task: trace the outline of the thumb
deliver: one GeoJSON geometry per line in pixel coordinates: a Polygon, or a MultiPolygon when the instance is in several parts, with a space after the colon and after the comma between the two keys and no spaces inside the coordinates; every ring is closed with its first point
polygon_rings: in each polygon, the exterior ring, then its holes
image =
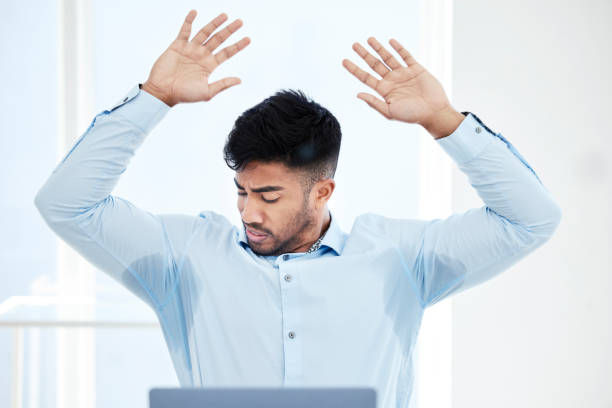
{"type": "Polygon", "coordinates": [[[240,78],[236,77],[228,77],[221,79],[210,84],[209,85],[209,99],[213,98],[217,94],[233,86],[240,84],[241,82],[240,78]]]}
{"type": "Polygon", "coordinates": [[[384,101],[383,101],[368,93],[361,92],[356,96],[360,99],[364,101],[371,107],[388,119],[391,119],[391,116],[389,112],[388,104],[384,101]]]}

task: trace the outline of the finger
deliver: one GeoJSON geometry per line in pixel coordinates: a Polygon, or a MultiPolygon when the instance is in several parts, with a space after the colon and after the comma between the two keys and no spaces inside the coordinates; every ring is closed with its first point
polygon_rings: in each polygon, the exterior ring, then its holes
{"type": "Polygon", "coordinates": [[[237,19],[217,33],[207,41],[204,45],[211,53],[221,44],[233,33],[237,31],[243,24],[242,20],[237,19]]]}
{"type": "Polygon", "coordinates": [[[379,80],[360,68],[348,59],[344,59],[342,62],[344,67],[355,76],[355,77],[368,86],[376,91],[379,81],[379,80]]]}
{"type": "Polygon", "coordinates": [[[208,39],[209,36],[222,24],[226,21],[228,17],[226,13],[221,13],[202,28],[198,32],[191,41],[197,44],[201,44],[208,39]]]}
{"type": "Polygon", "coordinates": [[[219,65],[246,47],[250,42],[250,37],[244,37],[239,41],[231,45],[226,47],[221,50],[216,54],[214,56],[218,65],[219,65]]]}
{"type": "Polygon", "coordinates": [[[389,42],[391,46],[395,49],[402,58],[407,65],[410,66],[416,63],[416,61],[412,56],[397,40],[393,39],[392,38],[389,42]]]}
{"type": "Polygon", "coordinates": [[[196,14],[197,16],[197,11],[195,10],[190,10],[190,11],[186,17],[178,35],[177,34],[177,39],[182,40],[188,41],[191,32],[192,22],[194,21],[196,14]]]}
{"type": "Polygon", "coordinates": [[[387,103],[381,100],[370,94],[366,93],[360,93],[356,96],[360,99],[364,100],[371,107],[383,115],[386,119],[391,119],[387,103]]]}
{"type": "Polygon", "coordinates": [[[378,59],[368,52],[362,45],[358,43],[354,43],[352,49],[356,51],[358,55],[362,57],[371,68],[382,77],[383,77],[390,72],[389,68],[378,59]]]}
{"type": "Polygon", "coordinates": [[[377,41],[374,37],[368,38],[368,43],[381,57],[386,64],[392,69],[396,69],[402,67],[398,60],[377,41]]]}
{"type": "Polygon", "coordinates": [[[241,80],[237,77],[228,77],[221,79],[210,84],[209,88],[211,92],[211,98],[220,92],[229,88],[236,85],[241,83],[241,80]]]}

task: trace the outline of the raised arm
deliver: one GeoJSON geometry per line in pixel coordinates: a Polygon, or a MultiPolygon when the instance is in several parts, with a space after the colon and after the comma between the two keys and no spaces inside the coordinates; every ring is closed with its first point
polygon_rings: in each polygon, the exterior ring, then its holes
{"type": "Polygon", "coordinates": [[[115,106],[98,114],[87,129],[57,166],[35,197],[35,205],[51,229],[90,262],[118,281],[154,308],[161,307],[174,286],[182,264],[182,254],[197,224],[201,222],[200,218],[184,215],[156,215],[135,206],[130,202],[111,193],[135,152],[153,128],[176,103],[184,102],[207,101],[223,90],[239,83],[239,78],[230,77],[208,84],[208,77],[217,66],[250,43],[247,37],[213,54],[216,48],[241,26],[241,20],[235,21],[213,35],[212,34],[228,17],[222,13],[205,26],[190,40],[191,25],[197,13],[192,9],[187,16],[177,37],[155,63],[143,87],[135,86],[130,93],[115,106]]]}
{"type": "Polygon", "coordinates": [[[357,95],[386,118],[421,125],[431,134],[465,174],[486,205],[447,218],[430,221],[388,218],[368,213],[357,220],[372,230],[389,237],[398,245],[406,270],[412,277],[423,307],[429,306],[444,298],[483,282],[500,273],[538,247],[551,237],[561,218],[561,211],[534,171],[509,141],[500,134],[492,131],[478,118],[472,114],[463,115],[452,108],[439,82],[426,70],[395,39],[389,42],[403,59],[403,65],[373,37],[367,41],[383,60],[376,58],[357,42],[352,47],[381,78],[374,77],[347,59],[343,61],[344,68],[379,94],[382,100],[371,94],[361,93],[357,95]]]}

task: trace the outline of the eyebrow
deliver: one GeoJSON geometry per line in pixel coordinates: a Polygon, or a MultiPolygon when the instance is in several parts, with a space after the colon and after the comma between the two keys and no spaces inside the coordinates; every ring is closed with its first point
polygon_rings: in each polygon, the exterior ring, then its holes
{"type": "MultiPolygon", "coordinates": [[[[266,186],[262,187],[253,189],[251,190],[255,193],[261,193],[277,191],[284,190],[284,187],[280,186],[266,186]]],[[[239,184],[235,178],[233,179],[236,185],[239,189],[245,190],[245,188],[239,184]]]]}

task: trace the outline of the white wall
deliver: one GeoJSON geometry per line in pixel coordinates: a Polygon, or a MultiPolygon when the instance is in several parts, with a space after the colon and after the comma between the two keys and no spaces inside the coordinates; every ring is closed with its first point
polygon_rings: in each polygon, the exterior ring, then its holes
{"type": "MultiPolygon", "coordinates": [[[[457,109],[474,111],[489,127],[507,137],[530,163],[563,209],[563,220],[555,235],[547,244],[500,276],[453,299],[453,408],[476,407],[612,407],[611,297],[610,230],[612,223],[610,212],[610,132],[612,54],[611,39],[612,2],[607,0],[575,1],[513,1],[499,2],[463,0],[454,4],[453,77],[453,104],[457,109]]],[[[480,203],[463,175],[454,169],[454,211],[461,211],[480,203]]]]}

